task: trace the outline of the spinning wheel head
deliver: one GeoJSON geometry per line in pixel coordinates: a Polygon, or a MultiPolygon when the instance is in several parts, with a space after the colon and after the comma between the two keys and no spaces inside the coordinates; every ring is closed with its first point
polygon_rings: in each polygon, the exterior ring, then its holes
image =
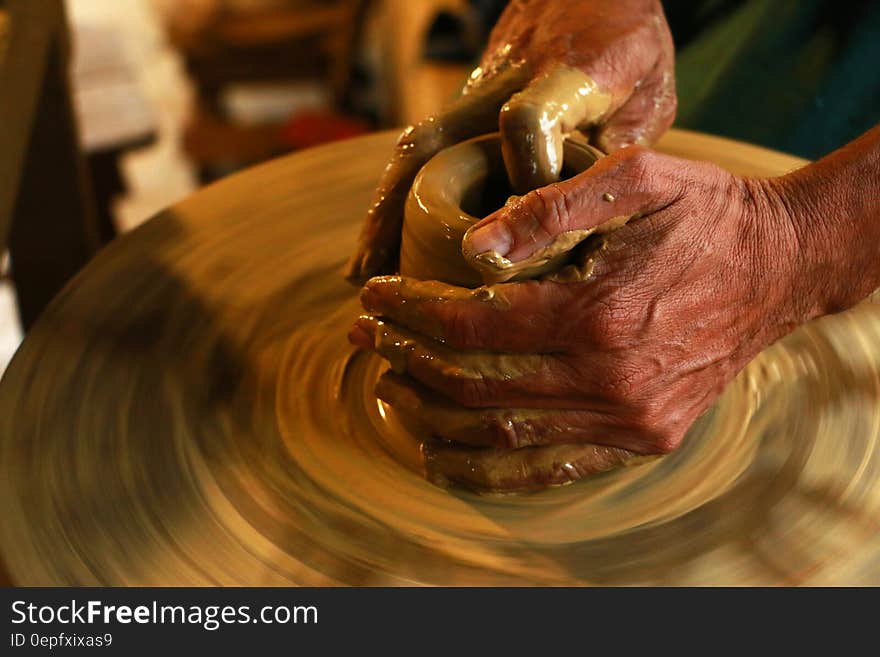
{"type": "MultiPolygon", "coordinates": [[[[382,135],[305,152],[227,179],[190,198],[105,249],[45,313],[27,338],[0,385],[0,549],[15,584],[267,585],[272,584],[880,584],[880,449],[880,307],[871,303],[809,325],[760,355],[695,426],[680,451],[665,459],[534,495],[490,498],[438,488],[424,480],[418,440],[372,392],[383,367],[378,358],[350,350],[344,336],[358,309],[356,294],[342,279],[342,268],[394,136],[382,135]]],[[[789,169],[799,161],[759,149],[674,131],[660,148],[760,174],[789,169]]]]}

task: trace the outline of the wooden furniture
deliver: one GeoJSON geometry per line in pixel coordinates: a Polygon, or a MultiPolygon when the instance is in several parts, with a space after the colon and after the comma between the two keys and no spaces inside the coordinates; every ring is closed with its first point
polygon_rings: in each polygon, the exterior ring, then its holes
{"type": "Polygon", "coordinates": [[[97,250],[99,241],[93,204],[83,159],[80,153],[68,74],[69,42],[62,0],[4,0],[0,9],[6,16],[5,56],[0,57],[0,252],[9,249],[22,324],[28,328],[51,299],[97,250]]]}
{"type": "Polygon", "coordinates": [[[281,0],[244,4],[219,0],[195,24],[183,20],[175,21],[172,13],[169,26],[172,42],[182,51],[188,73],[196,88],[196,105],[185,136],[185,149],[200,167],[206,180],[211,179],[211,169],[257,161],[284,151],[277,131],[278,127],[240,126],[231,121],[222,103],[223,91],[233,84],[240,83],[316,80],[327,87],[332,103],[339,109],[344,103],[353,67],[353,55],[366,0],[281,0]]]}
{"type": "Polygon", "coordinates": [[[221,0],[199,25],[182,34],[170,24],[172,40],[184,53],[188,69],[196,85],[198,97],[206,108],[219,112],[219,91],[230,82],[261,80],[286,80],[312,76],[325,77],[337,100],[342,100],[351,72],[352,56],[359,20],[365,4],[365,0],[276,0],[251,9],[239,7],[221,0]]]}
{"type": "MultiPolygon", "coordinates": [[[[396,135],[386,133],[296,153],[207,187],[106,247],[34,325],[0,383],[0,550],[18,584],[218,585],[327,584],[880,584],[880,305],[869,303],[803,327],[758,357],[698,423],[675,455],[534,495],[489,497],[435,487],[422,478],[418,436],[373,395],[373,384],[384,366],[376,356],[353,353],[344,336],[359,311],[357,291],[343,281],[341,272],[396,135]]],[[[803,160],[721,139],[672,130],[658,147],[677,156],[709,159],[738,173],[776,175],[803,164],[803,160]]]]}

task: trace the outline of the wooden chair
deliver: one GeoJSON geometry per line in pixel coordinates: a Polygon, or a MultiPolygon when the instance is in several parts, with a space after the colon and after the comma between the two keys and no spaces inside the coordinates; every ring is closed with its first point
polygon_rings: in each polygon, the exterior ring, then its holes
{"type": "Polygon", "coordinates": [[[98,249],[99,239],[88,178],[79,146],[68,73],[69,55],[69,38],[62,0],[0,0],[0,12],[4,17],[0,26],[0,188],[0,253],[9,250],[12,262],[12,277],[16,289],[21,320],[24,327],[29,327],[45,306],[98,249]]]}

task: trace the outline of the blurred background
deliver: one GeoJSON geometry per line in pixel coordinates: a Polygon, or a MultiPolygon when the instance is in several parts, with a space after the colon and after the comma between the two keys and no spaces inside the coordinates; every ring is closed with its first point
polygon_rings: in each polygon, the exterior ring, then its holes
{"type": "MultiPolygon", "coordinates": [[[[198,188],[240,169],[282,154],[383,128],[411,123],[434,111],[459,92],[503,3],[455,0],[0,0],[0,66],[4,65],[3,108],[34,134],[65,121],[56,115],[63,104],[42,82],[42,89],[27,84],[29,78],[55,76],[69,79],[75,138],[81,150],[87,199],[74,190],[72,199],[90,215],[98,236],[84,251],[91,251],[198,188]],[[47,42],[51,58],[60,54],[60,64],[39,66],[40,52],[23,53],[49,25],[53,26],[47,42]],[[9,104],[27,104],[28,89],[35,98],[24,111],[9,104]],[[59,10],[66,25],[56,24],[59,10]]],[[[0,262],[0,373],[6,365],[44,299],[18,303],[10,271],[9,250],[16,246],[15,229],[0,262]]],[[[40,181],[54,174],[70,179],[70,170],[53,171],[67,135],[57,136],[42,146],[22,137],[17,159],[4,147],[11,197],[28,188],[28,168],[40,181]],[[30,166],[30,149],[54,150],[52,162],[30,166]]],[[[29,261],[35,238],[20,235],[17,262],[29,261]]],[[[59,200],[56,207],[30,207],[29,215],[74,211],[59,200]]],[[[11,216],[28,211],[12,199],[11,216]]]]}

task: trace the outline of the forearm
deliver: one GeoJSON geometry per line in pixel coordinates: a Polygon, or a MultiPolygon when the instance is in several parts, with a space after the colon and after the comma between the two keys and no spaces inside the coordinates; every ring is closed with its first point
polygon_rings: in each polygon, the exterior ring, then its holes
{"type": "Polygon", "coordinates": [[[774,188],[792,223],[798,244],[797,278],[793,292],[803,296],[805,319],[840,311],[852,306],[880,287],[880,125],[861,137],[813,164],[777,180],[774,188]]]}

